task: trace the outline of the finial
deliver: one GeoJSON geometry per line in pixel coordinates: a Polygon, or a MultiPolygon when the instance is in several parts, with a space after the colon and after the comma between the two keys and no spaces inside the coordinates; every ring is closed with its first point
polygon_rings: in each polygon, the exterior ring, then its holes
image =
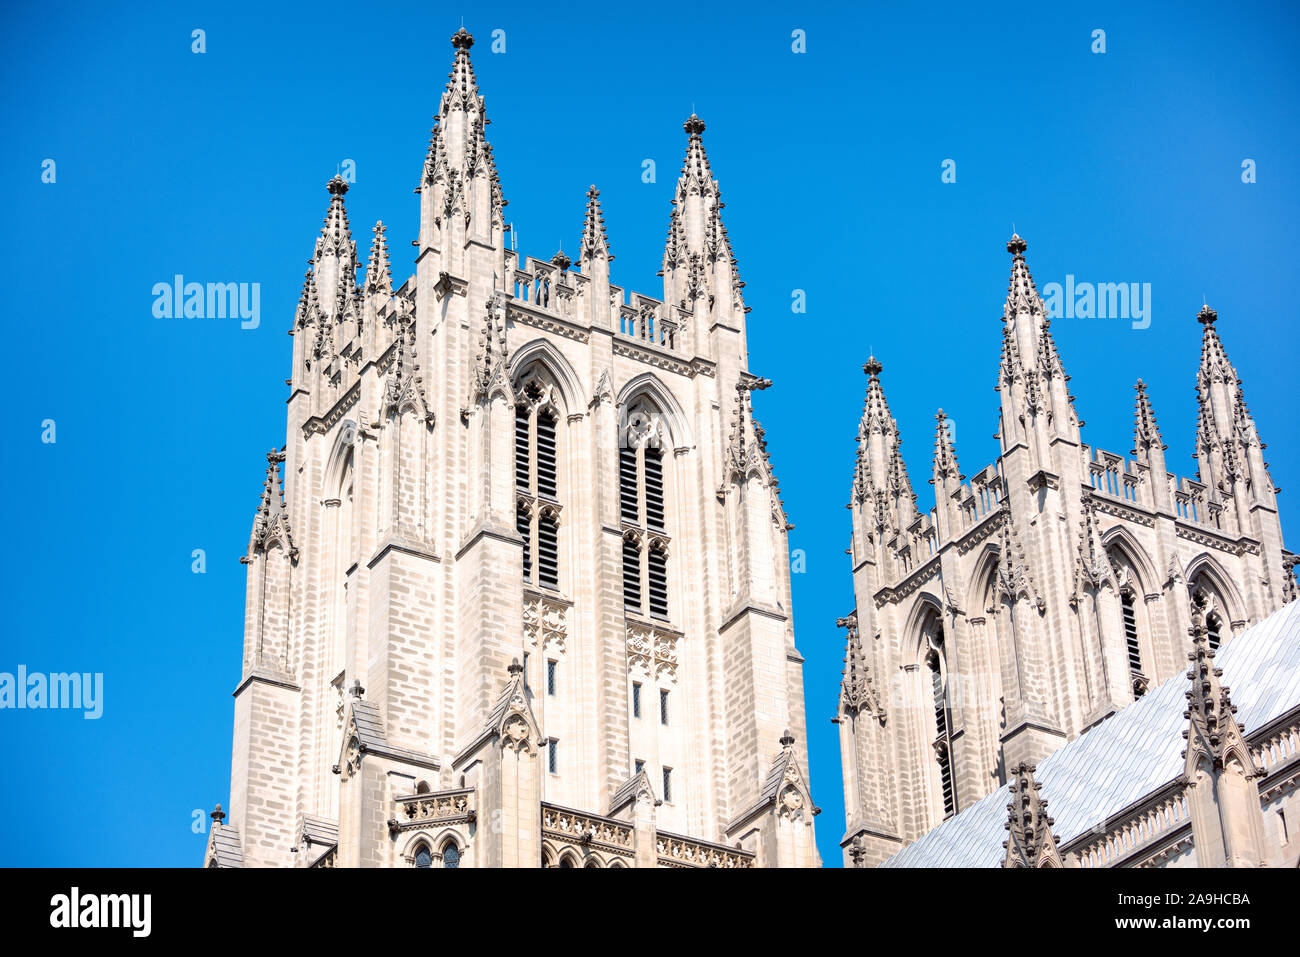
{"type": "Polygon", "coordinates": [[[458,50],[464,49],[468,51],[472,46],[474,42],[472,35],[466,31],[463,24],[458,31],[451,37],[451,41],[454,48],[458,50]]]}
{"type": "Polygon", "coordinates": [[[863,372],[872,378],[877,378],[883,369],[882,365],[872,354],[863,367],[863,372]]]}
{"type": "Polygon", "coordinates": [[[1206,326],[1212,326],[1217,320],[1217,312],[1206,304],[1202,308],[1197,316],[1199,322],[1206,326]]]}
{"type": "Polygon", "coordinates": [[[790,729],[787,728],[779,740],[784,749],[789,749],[793,746],[795,739],[791,733],[790,729]]]}
{"type": "Polygon", "coordinates": [[[346,194],[349,188],[348,184],[341,176],[336,174],[327,184],[327,189],[330,194],[342,196],[346,194]]]}
{"type": "Polygon", "coordinates": [[[350,689],[351,693],[355,698],[360,699],[364,694],[365,690],[358,679],[355,678],[350,689]]]}
{"type": "Polygon", "coordinates": [[[214,826],[221,826],[226,816],[220,803],[218,803],[210,814],[210,818],[214,821],[214,826]]]}
{"type": "Polygon", "coordinates": [[[693,112],[685,122],[683,127],[685,132],[693,136],[697,136],[701,134],[705,131],[705,123],[693,112]]]}
{"type": "Polygon", "coordinates": [[[508,667],[508,674],[515,675],[522,673],[523,667],[516,656],[508,667]]]}
{"type": "Polygon", "coordinates": [[[1022,256],[1027,249],[1027,243],[1017,234],[1013,232],[1011,239],[1006,245],[1007,251],[1011,253],[1015,256],[1022,256]]]}
{"type": "Polygon", "coordinates": [[[560,249],[552,258],[551,262],[562,271],[566,271],[572,263],[568,256],[560,249]]]}

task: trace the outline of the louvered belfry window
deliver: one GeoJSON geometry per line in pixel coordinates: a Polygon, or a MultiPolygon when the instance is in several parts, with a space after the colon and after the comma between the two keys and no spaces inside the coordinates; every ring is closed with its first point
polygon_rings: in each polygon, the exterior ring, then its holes
{"type": "Polygon", "coordinates": [[[943,811],[945,818],[956,813],[955,779],[953,774],[945,676],[942,669],[941,652],[943,637],[942,630],[937,630],[933,638],[934,646],[927,657],[931,678],[931,688],[934,711],[936,737],[934,747],[938,769],[943,811]]]}
{"type": "MultiPolygon", "coordinates": [[[[1130,591],[1123,591],[1120,596],[1122,616],[1125,635],[1128,660],[1131,674],[1135,676],[1143,675],[1143,664],[1137,622],[1135,605],[1133,595],[1130,591]]],[[[1135,691],[1135,696],[1140,696],[1141,691],[1135,691]]],[[[1135,689],[1141,686],[1135,683],[1135,689]]]]}
{"type": "Polygon", "coordinates": [[[560,586],[559,563],[560,492],[558,470],[558,414],[550,400],[549,389],[535,378],[526,381],[520,391],[515,413],[515,451],[516,529],[523,541],[523,575],[525,583],[559,591],[560,586]]]}
{"type": "Polygon", "coordinates": [[[663,448],[653,413],[638,409],[629,414],[630,425],[621,432],[622,440],[618,453],[619,511],[624,534],[623,555],[623,586],[625,611],[637,615],[646,614],[665,621],[669,619],[669,548],[663,448]]]}

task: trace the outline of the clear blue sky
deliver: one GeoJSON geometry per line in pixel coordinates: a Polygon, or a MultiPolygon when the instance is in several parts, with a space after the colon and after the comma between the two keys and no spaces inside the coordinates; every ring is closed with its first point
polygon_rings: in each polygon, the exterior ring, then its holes
{"type": "Polygon", "coordinates": [[[244,596],[243,554],[269,448],[282,444],[292,309],[328,201],[323,185],[345,158],[357,163],[348,211],[363,251],[374,219],[387,222],[396,272],[405,277],[418,216],[416,186],[433,113],[452,58],[448,38],[465,16],[506,196],[524,253],[549,258],[559,244],[576,253],[587,184],[600,185],[619,283],[658,296],[657,270],[691,105],[701,114],[749,304],[751,368],[776,384],[756,399],[808,571],[794,578],[798,643],[803,653],[821,854],[834,865],[844,821],[834,711],[843,646],[833,620],[851,608],[847,502],[867,352],[874,347],[924,508],[936,408],[953,416],[963,471],[971,475],[994,457],[995,380],[1011,224],[1030,242],[1028,261],[1037,281],[1150,282],[1153,323],[1142,331],[1121,320],[1060,320],[1054,326],[1090,443],[1124,453],[1132,447],[1133,382],[1147,379],[1175,472],[1191,474],[1200,304],[1208,298],[1265,440],[1293,549],[1300,534],[1300,444],[1295,433],[1295,265],[1300,259],[1300,141],[1296,12],[1289,4],[1169,4],[1136,11],[1129,3],[1002,5],[978,15],[967,4],[745,5],[741,16],[703,8],[602,5],[562,13],[502,2],[487,12],[436,4],[130,4],[9,3],[0,58],[0,162],[6,189],[10,408],[3,474],[9,542],[0,559],[9,596],[0,670],[104,672],[106,709],[98,722],[70,712],[0,712],[11,755],[0,795],[0,864],[198,865],[205,837],[191,832],[191,811],[228,800],[233,688],[238,677],[244,596]],[[150,288],[179,272],[194,280],[261,282],[261,327],[243,332],[233,320],[155,320],[150,288]],[[206,29],[207,53],[190,53],[192,29],[206,29]],[[488,51],[492,29],[506,30],[506,54],[488,51]],[[207,550],[207,574],[190,572],[194,548],[207,550]],[[791,30],[806,30],[807,53],[791,53],[791,30]],[[792,290],[806,290],[807,314],[791,313],[792,290]],[[658,162],[657,183],[640,181],[644,158],[658,162]],[[940,183],[943,160],[956,160],[957,183],[940,183]],[[55,419],[57,443],[40,442],[42,420],[55,419]],[[1256,161],[1257,183],[1241,183],[1242,160],[1256,161]],[[1106,30],[1106,53],[1091,53],[1093,29],[1106,30]],[[44,159],[56,160],[56,183],[41,183],[44,159]]]}

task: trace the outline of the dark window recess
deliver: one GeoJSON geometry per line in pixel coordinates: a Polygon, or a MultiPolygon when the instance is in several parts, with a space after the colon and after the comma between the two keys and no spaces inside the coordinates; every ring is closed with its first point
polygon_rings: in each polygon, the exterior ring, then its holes
{"type": "Polygon", "coordinates": [[[527,409],[516,406],[515,435],[515,473],[516,487],[524,492],[529,490],[530,461],[529,446],[529,415],[527,409]]]}
{"type": "MultiPolygon", "coordinates": [[[[938,653],[932,653],[929,663],[931,671],[932,687],[936,729],[938,737],[937,757],[939,768],[943,806],[945,817],[955,813],[955,789],[949,752],[949,731],[946,704],[946,693],[938,653]]],[[[942,634],[936,639],[942,642],[942,634]]]]}
{"type": "Polygon", "coordinates": [[[621,519],[634,524],[638,522],[638,499],[636,449],[622,448],[619,451],[619,486],[621,519]]]}
{"type": "Polygon", "coordinates": [[[648,562],[649,590],[650,611],[653,616],[668,618],[668,589],[666,564],[667,556],[661,549],[653,548],[649,551],[648,562]]]}
{"type": "Polygon", "coordinates": [[[671,784],[672,774],[672,769],[665,766],[662,770],[662,775],[663,793],[662,798],[664,802],[672,802],[672,788],[671,784]]]}
{"type": "Polygon", "coordinates": [[[948,732],[946,716],[946,710],[945,693],[940,668],[936,660],[931,667],[932,689],[935,713],[936,729],[938,736],[946,739],[948,732]]]}
{"type": "Polygon", "coordinates": [[[524,505],[517,505],[516,526],[517,533],[523,538],[523,580],[531,583],[532,569],[531,536],[530,520],[524,505]]]}
{"type": "Polygon", "coordinates": [[[646,519],[648,527],[661,531],[665,529],[665,514],[662,457],[662,451],[657,448],[647,447],[644,452],[644,464],[646,499],[646,519]]]}
{"type": "Polygon", "coordinates": [[[1132,595],[1124,592],[1121,596],[1122,615],[1130,670],[1134,673],[1142,674],[1142,662],[1136,618],[1134,603],[1132,595]]]}
{"type": "Polygon", "coordinates": [[[955,811],[955,797],[953,777],[949,758],[946,749],[938,755],[943,805],[945,816],[951,816],[955,811]]]}
{"type": "Polygon", "coordinates": [[[633,718],[641,718],[641,691],[642,687],[640,683],[634,682],[632,688],[632,702],[633,718]]]}
{"type": "Polygon", "coordinates": [[[640,552],[635,542],[624,540],[623,547],[623,589],[625,609],[631,611],[639,613],[641,609],[640,552]]]}
{"type": "Polygon", "coordinates": [[[544,410],[537,414],[537,484],[538,494],[552,498],[557,497],[557,464],[556,421],[552,413],[544,410]]]}
{"type": "Polygon", "coordinates": [[[660,714],[661,724],[665,725],[669,725],[669,711],[668,706],[669,692],[666,690],[660,690],[660,714]]]}
{"type": "Polygon", "coordinates": [[[538,520],[538,577],[540,585],[558,590],[558,528],[553,517],[544,514],[538,520]]]}
{"type": "Polygon", "coordinates": [[[557,689],[557,661],[552,659],[547,661],[547,692],[549,696],[555,696],[557,689]]]}
{"type": "Polygon", "coordinates": [[[1210,649],[1215,652],[1219,649],[1221,638],[1221,620],[1217,614],[1210,614],[1207,618],[1207,624],[1208,638],[1210,649]]]}

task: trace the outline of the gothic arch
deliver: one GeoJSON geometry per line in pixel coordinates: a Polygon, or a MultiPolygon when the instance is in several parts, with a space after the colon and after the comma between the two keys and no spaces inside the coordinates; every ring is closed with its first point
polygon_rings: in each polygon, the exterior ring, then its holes
{"type": "Polygon", "coordinates": [[[581,382],[572,366],[559,349],[546,339],[538,338],[520,347],[514,354],[507,365],[511,382],[517,383],[523,373],[534,364],[544,367],[557,386],[565,406],[562,412],[566,415],[582,412],[584,408],[583,396],[584,392],[581,382]]]}
{"type": "Polygon", "coordinates": [[[462,836],[454,827],[446,827],[439,831],[415,831],[407,839],[400,852],[401,859],[413,866],[416,853],[421,845],[425,846],[436,860],[441,858],[445,848],[450,843],[456,846],[462,862],[464,861],[467,845],[462,836]]]}
{"type": "Polygon", "coordinates": [[[996,544],[988,543],[985,547],[972,567],[973,572],[969,579],[967,599],[964,608],[970,617],[982,617],[988,614],[987,596],[989,591],[989,579],[997,574],[997,567],[1000,560],[1000,549],[996,544]]]}
{"type": "Polygon", "coordinates": [[[942,603],[937,597],[927,592],[921,592],[908,617],[908,624],[903,634],[908,636],[909,645],[902,650],[906,656],[905,661],[922,661],[927,648],[928,637],[926,633],[931,615],[937,618],[939,625],[943,628],[944,618],[942,603]]]}
{"type": "Polygon", "coordinates": [[[620,410],[624,409],[637,399],[643,397],[648,398],[658,409],[669,434],[669,438],[674,450],[694,447],[694,441],[687,414],[669,389],[654,374],[646,372],[636,376],[623,386],[617,397],[616,408],[620,410]]]}
{"type": "Polygon", "coordinates": [[[347,470],[353,463],[354,440],[356,432],[355,423],[350,419],[343,422],[335,435],[330,452],[326,459],[324,474],[324,498],[329,499],[341,497],[343,483],[347,470]]]}
{"type": "Polygon", "coordinates": [[[1127,528],[1118,525],[1101,534],[1102,545],[1109,551],[1113,550],[1119,552],[1133,568],[1139,579],[1139,590],[1142,597],[1159,594],[1161,579],[1146,551],[1127,528]]]}
{"type": "Polygon", "coordinates": [[[1235,622],[1242,622],[1246,620],[1246,603],[1239,590],[1216,559],[1207,552],[1203,552],[1187,565],[1184,578],[1188,585],[1189,597],[1193,595],[1195,581],[1203,578],[1208,582],[1225,607],[1218,609],[1230,629],[1235,622]]]}

